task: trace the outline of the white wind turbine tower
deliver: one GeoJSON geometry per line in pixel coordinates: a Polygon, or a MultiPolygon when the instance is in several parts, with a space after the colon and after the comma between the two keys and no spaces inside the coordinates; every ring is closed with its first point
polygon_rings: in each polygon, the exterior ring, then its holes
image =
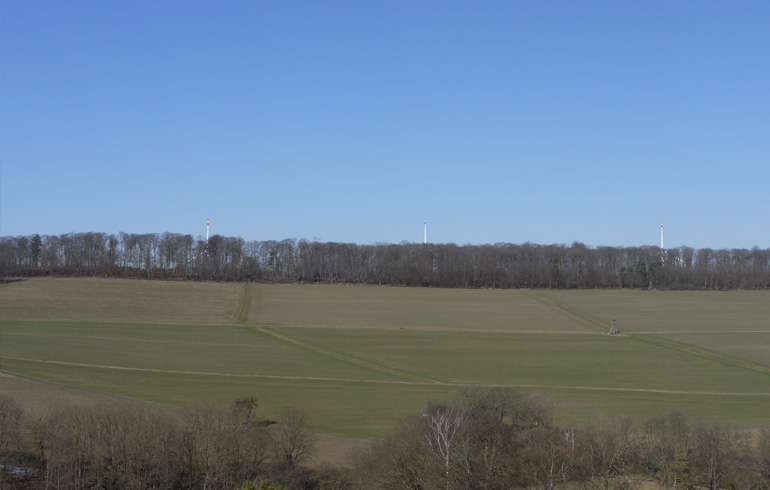
{"type": "MultiPolygon", "coordinates": [[[[685,263],[683,259],[678,251],[674,251],[672,261],[673,259],[672,265],[677,266],[684,267],[685,263]]],[[[663,241],[663,223],[661,220],[661,242],[660,246],[661,254],[661,260],[664,261],[667,257],[667,252],[664,248],[663,241]]]]}
{"type": "Polygon", "coordinates": [[[661,263],[664,263],[666,258],[667,253],[666,252],[664,248],[663,235],[663,223],[661,220],[660,229],[660,253],[661,263]]]}
{"type": "Polygon", "coordinates": [[[424,244],[428,243],[427,242],[427,218],[425,218],[424,225],[424,244]]]}
{"type": "Polygon", "coordinates": [[[188,264],[199,258],[203,258],[207,256],[208,256],[208,252],[209,232],[210,222],[209,224],[209,220],[207,217],[206,230],[206,243],[203,251],[196,256],[194,256],[188,260],[187,261],[186,263],[188,264]]]}

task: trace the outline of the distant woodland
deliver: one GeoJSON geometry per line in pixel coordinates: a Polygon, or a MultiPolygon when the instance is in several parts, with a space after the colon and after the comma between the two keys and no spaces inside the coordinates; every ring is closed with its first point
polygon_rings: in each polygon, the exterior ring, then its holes
{"type": "Polygon", "coordinates": [[[0,276],[78,275],[231,281],[334,283],[461,288],[551,288],[568,289],[591,288],[698,289],[762,289],[770,287],[770,249],[696,249],[686,246],[662,250],[654,246],[624,247],[589,247],[581,243],[544,245],[530,243],[473,245],[404,243],[363,245],[290,239],[259,241],[247,241],[238,237],[211,236],[208,241],[188,235],[170,233],[154,234],[111,234],[91,232],[59,235],[0,237],[0,276]]]}

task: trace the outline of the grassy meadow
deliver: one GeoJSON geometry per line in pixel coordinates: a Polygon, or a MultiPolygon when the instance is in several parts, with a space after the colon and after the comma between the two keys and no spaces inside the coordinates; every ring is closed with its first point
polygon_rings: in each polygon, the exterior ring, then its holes
{"type": "Polygon", "coordinates": [[[299,407],[318,432],[371,439],[387,435],[403,417],[421,413],[428,401],[452,398],[468,385],[501,386],[540,392],[557,406],[559,423],[590,423],[599,415],[626,415],[639,419],[680,409],[692,420],[726,422],[745,427],[770,426],[770,291],[695,292],[621,291],[459,290],[360,286],[231,284],[92,278],[36,278],[0,284],[0,370],[93,391],[182,407],[209,402],[226,403],[243,396],[257,396],[263,418],[272,418],[285,406],[299,407]],[[614,317],[623,335],[605,336],[614,317]]]}

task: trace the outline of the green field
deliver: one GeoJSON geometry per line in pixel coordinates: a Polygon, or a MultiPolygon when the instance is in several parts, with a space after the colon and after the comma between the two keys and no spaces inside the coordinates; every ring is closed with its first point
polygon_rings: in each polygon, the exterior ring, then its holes
{"type": "Polygon", "coordinates": [[[559,423],[588,423],[599,414],[640,418],[681,410],[693,420],[726,422],[747,427],[770,425],[770,291],[697,292],[619,291],[464,290],[355,286],[270,285],[101,279],[37,279],[20,280],[0,286],[0,369],[80,388],[176,406],[190,406],[207,401],[228,402],[239,396],[257,396],[263,416],[270,418],[286,405],[302,408],[318,432],[375,439],[389,433],[403,416],[421,413],[428,401],[451,398],[468,385],[507,386],[523,391],[540,391],[558,406],[559,423]],[[624,335],[605,336],[613,317],[624,335]]]}

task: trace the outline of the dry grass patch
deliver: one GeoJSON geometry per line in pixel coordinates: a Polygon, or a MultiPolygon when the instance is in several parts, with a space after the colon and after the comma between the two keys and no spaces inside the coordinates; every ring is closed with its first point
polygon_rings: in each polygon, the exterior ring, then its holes
{"type": "Polygon", "coordinates": [[[30,278],[0,286],[0,309],[3,321],[109,322],[166,323],[231,323],[235,320],[243,293],[243,284],[97,278],[30,278]]]}
{"type": "Polygon", "coordinates": [[[329,326],[355,328],[461,330],[497,331],[549,331],[592,332],[593,330],[558,311],[551,309],[524,292],[512,290],[472,290],[365,286],[259,285],[255,296],[259,304],[251,309],[249,323],[313,326],[329,326]]]}

